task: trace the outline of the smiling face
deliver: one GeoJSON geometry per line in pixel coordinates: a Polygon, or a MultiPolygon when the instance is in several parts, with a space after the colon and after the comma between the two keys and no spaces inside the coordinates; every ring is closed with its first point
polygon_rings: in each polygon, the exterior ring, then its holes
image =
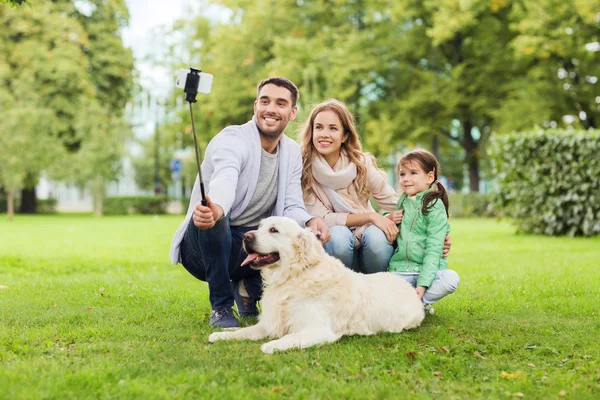
{"type": "Polygon", "coordinates": [[[317,152],[323,156],[332,168],[339,158],[342,144],[347,140],[348,136],[339,117],[334,111],[328,110],[324,110],[315,117],[312,128],[313,132],[312,141],[317,152]]]}
{"type": "Polygon", "coordinates": [[[435,176],[433,171],[425,172],[422,166],[415,160],[400,163],[398,172],[400,185],[403,191],[410,197],[427,190],[435,180],[435,176]]]}
{"type": "Polygon", "coordinates": [[[273,84],[268,84],[262,87],[254,104],[254,113],[256,117],[256,122],[261,134],[267,138],[272,139],[277,139],[285,129],[288,123],[296,117],[297,106],[293,105],[291,92],[287,89],[273,84]]]}

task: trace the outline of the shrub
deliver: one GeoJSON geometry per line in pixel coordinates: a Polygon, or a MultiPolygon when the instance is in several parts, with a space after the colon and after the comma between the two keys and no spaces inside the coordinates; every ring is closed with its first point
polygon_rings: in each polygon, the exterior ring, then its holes
{"type": "Polygon", "coordinates": [[[499,216],[499,212],[495,209],[494,194],[472,193],[463,194],[461,193],[454,193],[449,195],[449,211],[450,217],[466,218],[471,217],[495,217],[499,216]]]}
{"type": "Polygon", "coordinates": [[[600,233],[600,158],[597,153],[600,148],[600,131],[571,131],[549,130],[543,131],[497,135],[491,138],[490,150],[494,171],[498,178],[499,192],[496,200],[506,214],[514,219],[520,231],[550,235],[591,236],[600,233]]]}
{"type": "Polygon", "coordinates": [[[46,199],[37,199],[37,213],[40,214],[52,214],[56,213],[57,200],[54,198],[50,198],[46,199]]]}
{"type": "Polygon", "coordinates": [[[137,197],[131,196],[125,196],[121,197],[108,197],[104,199],[103,206],[103,215],[117,215],[140,214],[166,214],[167,206],[169,200],[167,196],[141,196],[137,197]]]}

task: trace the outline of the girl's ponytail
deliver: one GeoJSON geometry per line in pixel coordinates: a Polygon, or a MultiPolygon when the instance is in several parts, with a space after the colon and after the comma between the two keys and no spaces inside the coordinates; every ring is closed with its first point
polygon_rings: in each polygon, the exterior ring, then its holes
{"type": "Polygon", "coordinates": [[[447,217],[449,217],[449,200],[447,192],[443,185],[436,179],[431,185],[433,189],[431,192],[426,195],[423,201],[422,211],[423,215],[427,215],[429,211],[436,203],[438,199],[441,199],[445,207],[446,211],[447,217]]]}

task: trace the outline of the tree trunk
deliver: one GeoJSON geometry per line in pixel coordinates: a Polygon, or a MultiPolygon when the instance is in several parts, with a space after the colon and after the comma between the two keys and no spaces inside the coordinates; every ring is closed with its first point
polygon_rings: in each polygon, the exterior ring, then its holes
{"type": "Polygon", "coordinates": [[[100,217],[103,215],[103,209],[104,187],[104,182],[102,176],[97,176],[94,181],[92,185],[93,194],[95,201],[95,216],[100,217]]]}
{"type": "Polygon", "coordinates": [[[479,162],[478,157],[476,153],[478,149],[474,149],[471,154],[467,153],[467,161],[469,177],[469,182],[470,192],[479,192],[479,162]]]}
{"type": "Polygon", "coordinates": [[[21,194],[21,202],[19,212],[25,214],[33,214],[37,212],[37,201],[35,187],[30,188],[26,188],[22,189],[21,194]]]}
{"type": "Polygon", "coordinates": [[[432,135],[431,142],[431,152],[439,161],[439,137],[437,133],[435,133],[432,135]]]}
{"type": "Polygon", "coordinates": [[[465,121],[462,121],[463,131],[463,146],[466,152],[466,156],[465,160],[467,164],[468,168],[470,192],[479,192],[479,172],[478,147],[479,143],[473,139],[472,133],[473,123],[469,120],[465,121]]]}
{"type": "Polygon", "coordinates": [[[7,212],[8,220],[10,221],[13,219],[14,215],[14,198],[16,193],[16,189],[9,189],[7,196],[7,212]]]}

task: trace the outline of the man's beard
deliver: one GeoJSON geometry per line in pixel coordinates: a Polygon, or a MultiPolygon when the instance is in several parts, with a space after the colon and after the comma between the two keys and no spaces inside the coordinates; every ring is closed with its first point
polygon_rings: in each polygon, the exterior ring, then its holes
{"type": "MultiPolygon", "coordinates": [[[[256,123],[260,134],[267,139],[271,140],[275,140],[276,139],[284,132],[286,125],[287,127],[287,123],[280,129],[279,129],[275,131],[267,131],[261,128],[260,124],[256,123]]],[[[281,119],[279,119],[279,122],[281,122],[281,119]]]]}
{"type": "Polygon", "coordinates": [[[258,130],[260,134],[260,135],[268,139],[273,140],[277,139],[283,132],[283,130],[274,132],[266,132],[259,127],[258,126],[258,130]]]}

